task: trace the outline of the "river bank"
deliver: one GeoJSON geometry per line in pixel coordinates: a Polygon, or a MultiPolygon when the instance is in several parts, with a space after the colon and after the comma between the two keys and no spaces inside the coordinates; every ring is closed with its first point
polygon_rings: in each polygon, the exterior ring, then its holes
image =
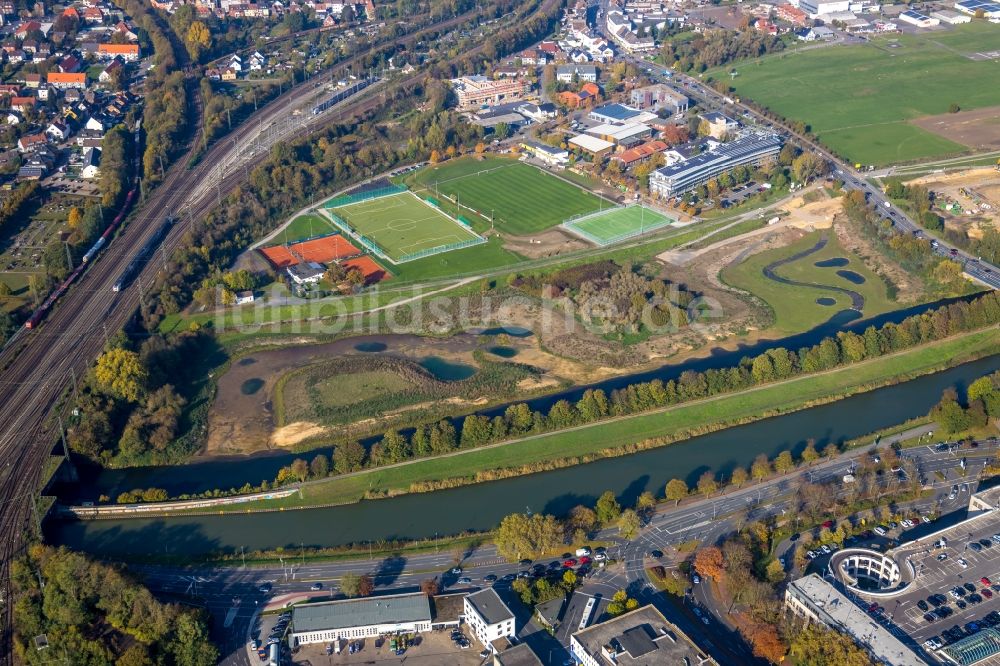
{"type": "Polygon", "coordinates": [[[325,547],[390,540],[415,540],[439,535],[489,531],[508,513],[528,510],[563,516],[578,504],[592,505],[604,490],[612,490],[623,505],[631,505],[644,490],[662,496],[665,482],[676,476],[693,486],[705,468],[727,477],[736,466],[747,467],[759,453],[772,459],[786,449],[798,455],[810,439],[821,449],[831,443],[839,444],[927,414],[946,388],[962,389],[975,379],[1000,369],[1000,354],[827,404],[724,430],[644,452],[552,471],[429,493],[414,494],[335,507],[292,511],[96,521],[48,521],[45,526],[47,541],[111,557],[149,555],[189,556],[282,548],[325,547]]]}

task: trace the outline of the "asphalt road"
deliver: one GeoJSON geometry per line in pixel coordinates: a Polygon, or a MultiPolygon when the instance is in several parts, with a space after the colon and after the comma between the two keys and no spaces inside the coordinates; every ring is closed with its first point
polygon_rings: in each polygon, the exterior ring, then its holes
{"type": "MultiPolygon", "coordinates": [[[[325,595],[337,590],[340,578],[347,572],[373,576],[378,592],[418,589],[422,580],[436,579],[443,590],[477,589],[488,584],[483,577],[492,574],[502,578],[496,585],[503,596],[510,596],[509,578],[528,568],[502,560],[491,546],[461,553],[449,551],[411,556],[314,563],[302,559],[300,553],[290,552],[281,566],[247,567],[211,566],[187,567],[140,565],[132,567],[158,595],[191,601],[207,607],[215,619],[214,635],[225,655],[224,664],[243,665],[251,663],[245,649],[248,628],[259,604],[282,595],[325,595]],[[324,585],[320,592],[309,591],[315,582],[324,585]],[[265,594],[259,588],[267,582],[273,587],[265,594]],[[449,572],[456,564],[463,569],[458,575],[449,572]],[[465,576],[472,582],[458,583],[465,576]]],[[[652,603],[723,663],[748,663],[752,658],[715,609],[706,626],[691,611],[692,605],[675,605],[648,584],[645,573],[652,552],[689,541],[713,542],[737,530],[737,523],[789,511],[791,494],[801,480],[824,481],[836,480],[857,467],[859,457],[869,455],[867,446],[759,484],[715,496],[695,499],[676,506],[663,505],[634,541],[622,541],[613,530],[603,531],[595,539],[615,543],[607,551],[624,565],[594,571],[587,579],[581,593],[606,599],[622,588],[641,601],[652,603]]],[[[996,443],[984,442],[978,448],[953,451],[922,446],[903,450],[901,458],[912,461],[919,473],[945,495],[954,481],[938,479],[934,472],[957,473],[964,455],[970,468],[968,479],[974,479],[977,466],[997,452],[996,443]]],[[[555,665],[563,663],[568,633],[561,633],[562,647],[524,615],[519,635],[522,639],[539,644],[555,665]]],[[[953,503],[939,507],[943,511],[960,509],[969,497],[963,493],[953,503]]],[[[709,601],[696,596],[697,604],[711,610],[709,601]]],[[[546,566],[557,560],[543,560],[546,566]]]]}

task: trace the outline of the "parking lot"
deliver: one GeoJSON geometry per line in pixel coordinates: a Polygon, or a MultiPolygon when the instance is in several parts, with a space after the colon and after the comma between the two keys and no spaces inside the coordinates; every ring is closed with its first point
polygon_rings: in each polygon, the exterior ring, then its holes
{"type": "Polygon", "coordinates": [[[911,567],[916,575],[910,589],[898,596],[874,602],[876,613],[895,626],[889,628],[895,633],[908,635],[920,645],[931,639],[945,645],[989,626],[1000,626],[1000,537],[993,539],[994,535],[1000,534],[1000,517],[992,512],[898,548],[893,554],[900,567],[911,567]]]}
{"type": "Polygon", "coordinates": [[[400,663],[404,661],[409,666],[471,666],[481,664],[480,647],[466,628],[464,634],[470,647],[463,649],[451,637],[451,630],[434,631],[413,635],[401,657],[391,649],[391,641],[387,638],[368,638],[351,641],[358,648],[352,655],[347,641],[342,641],[341,653],[328,655],[326,644],[313,644],[302,646],[293,657],[293,663],[302,666],[322,666],[340,664],[359,664],[400,663]]]}

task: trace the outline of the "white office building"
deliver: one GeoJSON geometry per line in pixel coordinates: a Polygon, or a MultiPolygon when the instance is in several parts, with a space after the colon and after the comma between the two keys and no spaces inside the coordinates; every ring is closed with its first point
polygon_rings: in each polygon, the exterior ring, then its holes
{"type": "Polygon", "coordinates": [[[739,166],[757,166],[766,158],[777,156],[781,149],[781,140],[778,136],[769,134],[749,134],[737,140],[720,144],[704,152],[653,172],[650,177],[649,187],[652,193],[663,198],[668,198],[683,194],[694,189],[721,174],[739,166]]]}
{"type": "Polygon", "coordinates": [[[464,619],[480,642],[485,647],[491,646],[492,641],[503,638],[512,638],[516,635],[515,616],[492,588],[485,588],[464,598],[464,619]]]}

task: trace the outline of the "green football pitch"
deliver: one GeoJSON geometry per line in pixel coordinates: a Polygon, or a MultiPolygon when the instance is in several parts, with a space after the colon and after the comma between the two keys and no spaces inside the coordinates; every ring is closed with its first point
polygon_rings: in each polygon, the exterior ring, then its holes
{"type": "Polygon", "coordinates": [[[421,170],[410,178],[411,189],[423,189],[432,196],[447,197],[460,203],[463,208],[471,208],[488,220],[492,214],[497,229],[515,235],[526,235],[548,229],[571,217],[599,210],[603,206],[612,205],[596,195],[528,164],[506,158],[489,158],[482,160],[471,158],[461,158],[421,170]]]}
{"type": "Polygon", "coordinates": [[[916,118],[947,113],[952,103],[966,110],[1000,105],[1000,63],[984,55],[1000,48],[1000,26],[978,21],[931,33],[872,37],[868,43],[857,45],[832,45],[815,49],[774,54],[711,71],[710,75],[733,87],[736,92],[785,117],[807,123],[824,144],[852,162],[879,165],[945,156],[968,151],[967,147],[910,123],[916,118]]]}
{"type": "Polygon", "coordinates": [[[331,209],[332,213],[343,219],[357,232],[375,243],[393,260],[399,260],[416,252],[477,239],[475,234],[411,192],[404,192],[331,209]]]}
{"type": "Polygon", "coordinates": [[[641,206],[632,206],[625,208],[618,208],[570,222],[564,225],[569,230],[599,245],[605,245],[668,225],[674,220],[654,210],[641,206]]]}

